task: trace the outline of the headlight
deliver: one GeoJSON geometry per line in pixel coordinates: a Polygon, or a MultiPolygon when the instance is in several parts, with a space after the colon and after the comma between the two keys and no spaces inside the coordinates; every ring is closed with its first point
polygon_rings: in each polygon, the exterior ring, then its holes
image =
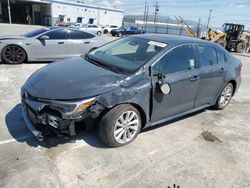
{"type": "Polygon", "coordinates": [[[70,119],[81,118],[81,115],[83,111],[84,111],[93,104],[96,100],[95,98],[90,98],[90,99],[79,101],[70,102],[64,101],[56,101],[46,100],[40,99],[41,102],[45,102],[49,104],[51,108],[55,109],[60,111],[63,117],[63,118],[70,119]]]}
{"type": "Polygon", "coordinates": [[[89,107],[95,102],[95,98],[91,98],[93,99],[90,99],[83,101],[80,103],[79,104],[75,109],[74,113],[79,113],[83,111],[89,107]]]}

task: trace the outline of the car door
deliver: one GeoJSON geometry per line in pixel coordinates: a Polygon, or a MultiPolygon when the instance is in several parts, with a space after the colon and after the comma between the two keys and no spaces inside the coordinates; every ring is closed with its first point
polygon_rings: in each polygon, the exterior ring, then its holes
{"type": "Polygon", "coordinates": [[[37,38],[35,46],[35,49],[36,59],[40,60],[44,60],[44,61],[48,60],[52,60],[59,59],[67,57],[67,30],[63,29],[56,29],[47,32],[37,38]],[[46,39],[41,39],[45,36],[47,36],[46,39]]]}
{"type": "Polygon", "coordinates": [[[139,34],[140,33],[137,27],[135,27],[131,26],[131,34],[139,34]]]}
{"type": "Polygon", "coordinates": [[[123,31],[123,34],[126,35],[130,35],[132,31],[131,32],[131,27],[129,26],[130,27],[125,27],[123,31]]]}
{"type": "Polygon", "coordinates": [[[194,104],[198,89],[199,85],[199,73],[196,67],[196,60],[193,45],[182,45],[173,49],[168,52],[156,63],[152,67],[152,75],[153,73],[152,81],[153,91],[152,90],[153,97],[153,101],[152,114],[151,121],[156,122],[178,114],[184,112],[194,109],[194,104]],[[162,86],[169,89],[169,93],[165,94],[162,91],[162,86]]]}
{"type": "Polygon", "coordinates": [[[218,93],[223,85],[224,81],[224,78],[226,74],[226,67],[225,69],[226,64],[223,62],[225,58],[224,54],[220,54],[223,52],[218,51],[215,47],[208,45],[198,45],[196,46],[200,67],[199,69],[200,73],[200,85],[198,90],[197,97],[195,104],[195,108],[204,105],[213,105],[213,103],[218,94],[218,93]]]}
{"type": "Polygon", "coordinates": [[[95,47],[97,47],[93,39],[95,38],[95,35],[93,35],[89,33],[81,31],[74,30],[70,30],[69,33],[69,39],[67,42],[67,50],[69,54],[69,56],[78,56],[83,55],[89,52],[89,50],[95,47]]]}

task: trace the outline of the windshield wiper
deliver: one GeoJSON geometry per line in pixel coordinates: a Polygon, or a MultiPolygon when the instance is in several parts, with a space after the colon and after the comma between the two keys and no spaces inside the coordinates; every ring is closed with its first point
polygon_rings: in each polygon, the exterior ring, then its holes
{"type": "Polygon", "coordinates": [[[121,73],[119,72],[125,73],[123,72],[129,73],[129,71],[125,69],[117,67],[118,66],[111,65],[103,62],[98,59],[98,60],[95,58],[91,58],[87,53],[86,58],[86,60],[88,60],[92,63],[93,63],[98,66],[101,66],[105,68],[113,71],[116,72],[121,73]]]}

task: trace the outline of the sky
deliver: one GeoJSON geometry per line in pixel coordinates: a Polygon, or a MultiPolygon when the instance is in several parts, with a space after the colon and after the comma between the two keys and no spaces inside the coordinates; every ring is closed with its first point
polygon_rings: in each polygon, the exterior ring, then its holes
{"type": "MultiPolygon", "coordinates": [[[[164,16],[169,16],[173,18],[176,16],[180,16],[184,18],[184,20],[190,20],[197,21],[201,18],[202,23],[206,25],[208,18],[210,9],[212,10],[211,14],[210,27],[219,27],[226,22],[230,22],[244,24],[249,31],[250,29],[250,0],[171,0],[158,0],[160,8],[159,9],[159,15],[164,16]]],[[[154,7],[156,0],[88,0],[89,2],[94,3],[98,3],[98,5],[109,7],[116,7],[124,10],[126,15],[143,15],[144,13],[145,1],[149,6],[149,14],[154,14],[154,7]]]]}

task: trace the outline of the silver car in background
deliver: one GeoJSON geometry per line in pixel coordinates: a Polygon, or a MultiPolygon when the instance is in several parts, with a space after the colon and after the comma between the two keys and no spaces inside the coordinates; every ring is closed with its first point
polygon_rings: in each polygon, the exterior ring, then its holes
{"type": "Polygon", "coordinates": [[[22,35],[16,36],[0,36],[0,49],[1,59],[3,63],[14,64],[19,64],[28,61],[53,61],[59,59],[71,57],[75,57],[83,55],[87,53],[91,50],[96,48],[108,42],[97,36],[93,33],[81,31],[77,29],[65,28],[42,28],[22,35]]]}

